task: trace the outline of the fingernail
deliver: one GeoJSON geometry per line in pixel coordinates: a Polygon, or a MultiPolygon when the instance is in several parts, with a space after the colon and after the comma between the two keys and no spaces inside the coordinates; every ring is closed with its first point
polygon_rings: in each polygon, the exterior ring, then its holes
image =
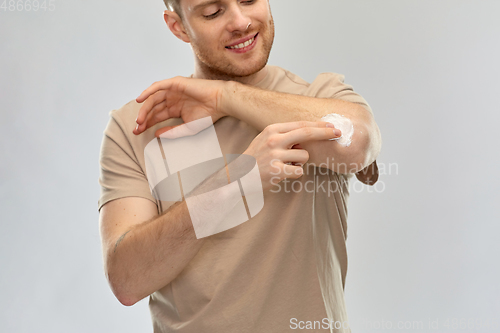
{"type": "Polygon", "coordinates": [[[135,130],[136,132],[138,130],[139,126],[139,124],[137,124],[135,130]]]}
{"type": "Polygon", "coordinates": [[[341,131],[338,129],[334,129],[334,134],[337,136],[341,136],[341,131]]]}
{"type": "Polygon", "coordinates": [[[332,125],[334,124],[328,123],[327,122],[326,127],[330,128],[334,128],[336,126],[332,125]]]}

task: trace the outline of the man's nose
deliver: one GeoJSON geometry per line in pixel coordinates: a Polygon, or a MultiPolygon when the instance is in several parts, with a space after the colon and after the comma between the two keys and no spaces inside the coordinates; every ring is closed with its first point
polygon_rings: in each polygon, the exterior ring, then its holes
{"type": "Polygon", "coordinates": [[[241,8],[237,7],[231,10],[230,20],[228,26],[228,30],[231,32],[239,31],[241,32],[245,32],[248,28],[251,22],[251,21],[250,17],[249,17],[242,12],[241,8]]]}

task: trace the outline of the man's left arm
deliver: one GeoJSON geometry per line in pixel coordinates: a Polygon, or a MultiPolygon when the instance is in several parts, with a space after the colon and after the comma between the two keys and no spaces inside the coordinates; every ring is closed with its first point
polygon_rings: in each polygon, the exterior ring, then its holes
{"type": "MultiPolygon", "coordinates": [[[[310,97],[264,90],[235,82],[227,82],[219,105],[223,113],[241,120],[261,131],[270,124],[296,121],[320,121],[323,116],[334,113],[344,116],[352,122],[354,130],[352,137],[352,142],[349,146],[345,147],[333,140],[304,142],[299,144],[309,153],[310,157],[308,162],[318,166],[322,164],[339,173],[357,173],[371,166],[380,151],[381,145],[380,132],[371,112],[362,105],[345,101],[339,99],[310,97]]],[[[361,181],[365,178],[361,172],[358,177],[361,181]]]]}
{"type": "MultiPolygon", "coordinates": [[[[354,130],[351,144],[345,147],[333,140],[296,142],[309,153],[308,163],[318,166],[324,166],[338,173],[356,173],[361,182],[368,174],[363,175],[363,171],[376,169],[368,168],[374,161],[380,150],[381,144],[380,132],[371,112],[361,105],[334,98],[324,98],[310,97],[265,90],[231,81],[207,80],[178,77],[155,82],[135,100],[139,103],[143,102],[136,121],[138,125],[134,132],[138,135],[155,124],[170,118],[182,118],[185,123],[211,115],[213,123],[225,116],[232,116],[245,122],[262,132],[270,124],[303,121],[303,131],[313,131],[305,122],[319,122],[324,115],[333,113],[344,116],[352,122],[354,130]]],[[[173,127],[169,126],[156,131],[157,136],[173,127]]]]}

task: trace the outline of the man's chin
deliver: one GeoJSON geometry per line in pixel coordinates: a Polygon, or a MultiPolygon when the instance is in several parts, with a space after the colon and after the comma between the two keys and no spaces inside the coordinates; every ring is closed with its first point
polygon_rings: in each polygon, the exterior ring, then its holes
{"type": "Polygon", "coordinates": [[[267,62],[267,61],[261,64],[254,66],[238,67],[240,66],[227,66],[229,67],[219,69],[211,68],[210,73],[212,78],[216,78],[230,80],[233,78],[243,78],[251,76],[257,73],[264,68],[267,62]]]}
{"type": "Polygon", "coordinates": [[[263,63],[265,64],[256,68],[248,69],[243,70],[234,72],[231,76],[238,77],[248,77],[253,75],[257,73],[265,67],[266,63],[263,63]]]}
{"type": "Polygon", "coordinates": [[[210,63],[209,59],[199,62],[202,75],[206,78],[214,79],[231,80],[234,78],[243,78],[251,76],[257,73],[265,67],[268,60],[268,56],[263,56],[256,58],[243,60],[241,59],[236,60],[227,58],[222,61],[210,63]]]}
{"type": "Polygon", "coordinates": [[[232,75],[232,76],[239,77],[247,77],[256,74],[266,66],[268,59],[267,57],[265,60],[261,60],[257,63],[255,63],[251,65],[247,64],[246,66],[233,66],[232,71],[231,69],[232,75]]]}

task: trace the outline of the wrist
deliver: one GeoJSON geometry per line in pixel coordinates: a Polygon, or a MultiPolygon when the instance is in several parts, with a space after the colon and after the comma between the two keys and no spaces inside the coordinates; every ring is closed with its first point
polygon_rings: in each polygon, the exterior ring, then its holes
{"type": "Polygon", "coordinates": [[[223,87],[221,91],[221,96],[219,106],[219,111],[226,116],[231,116],[237,118],[235,111],[239,108],[237,108],[237,100],[238,92],[240,83],[233,81],[223,81],[223,87]]]}

